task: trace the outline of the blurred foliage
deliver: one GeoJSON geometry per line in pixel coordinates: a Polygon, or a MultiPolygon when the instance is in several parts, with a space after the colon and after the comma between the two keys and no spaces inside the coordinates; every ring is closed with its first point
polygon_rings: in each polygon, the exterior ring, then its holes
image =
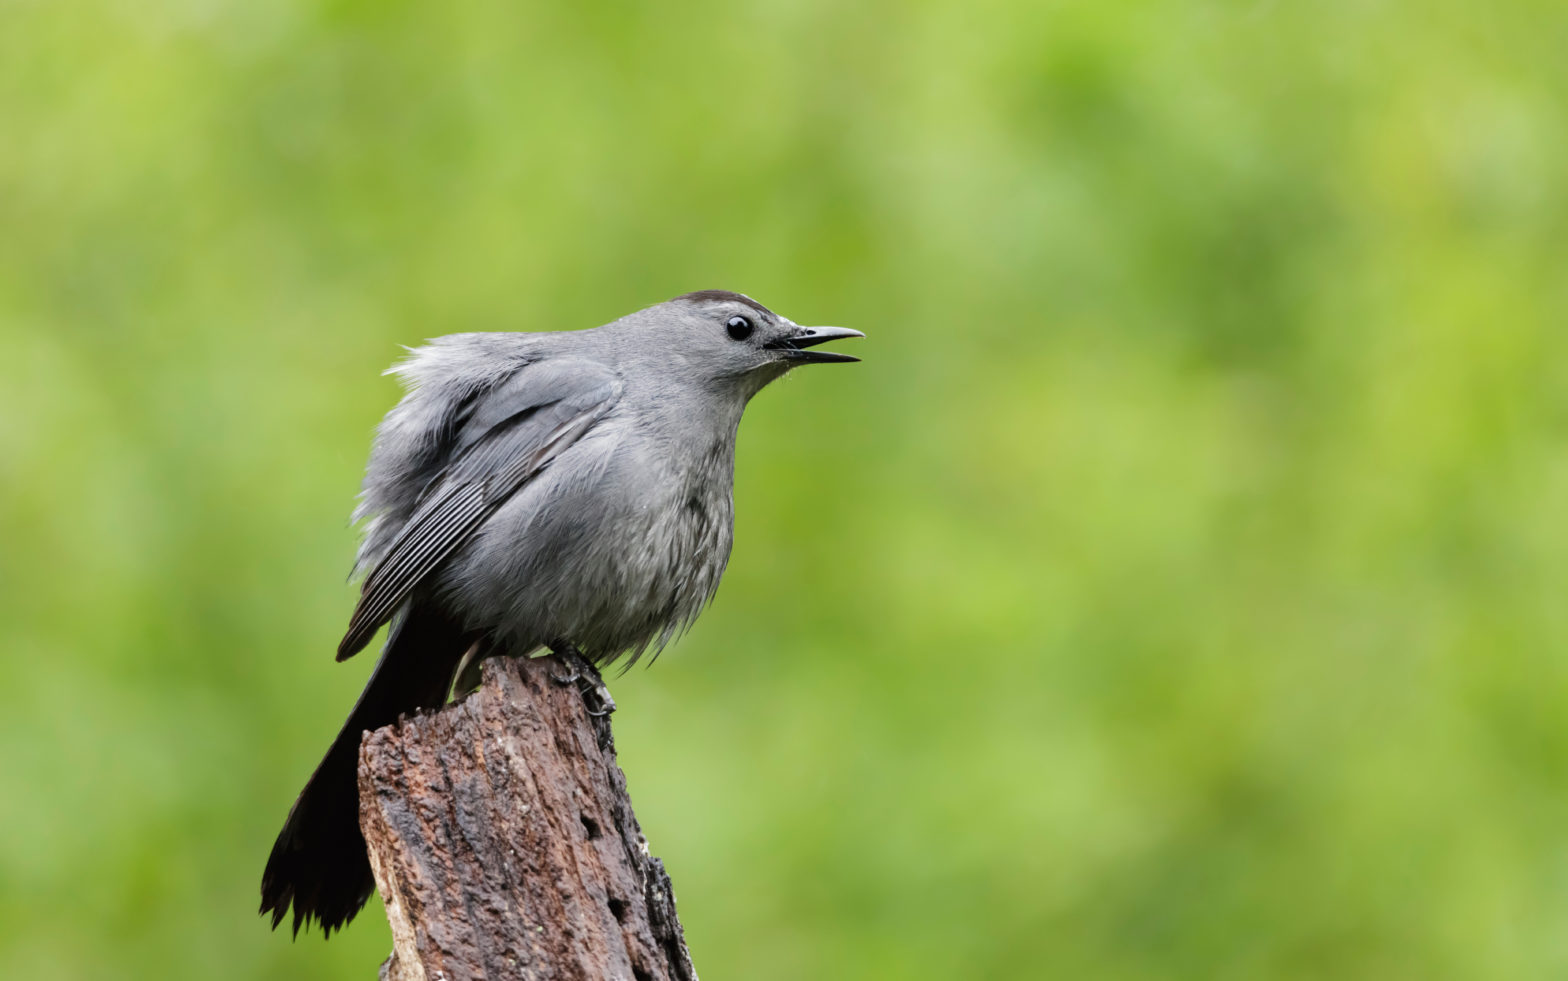
{"type": "Polygon", "coordinates": [[[621,755],[650,840],[672,869],[696,962],[706,978],[1535,978],[1568,974],[1568,279],[1562,271],[1568,235],[1568,8],[1553,2],[923,2],[586,5],[10,0],[0,9],[0,670],[9,705],[0,717],[0,960],[16,978],[369,978],[390,940],[375,903],[341,939],[291,942],[254,915],[261,864],[290,801],[351,704],[369,664],[330,656],[351,604],[349,510],[372,427],[397,391],[378,371],[424,337],[461,330],[583,328],[692,288],[742,289],[798,320],[862,327],[864,365],[804,371],[757,399],[741,432],[738,547],[715,607],[655,668],[613,680],[621,755]]]}

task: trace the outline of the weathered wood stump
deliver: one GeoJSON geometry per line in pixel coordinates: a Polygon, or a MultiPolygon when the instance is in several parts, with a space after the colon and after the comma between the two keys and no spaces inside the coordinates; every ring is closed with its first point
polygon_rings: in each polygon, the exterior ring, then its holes
{"type": "Polygon", "coordinates": [[[608,715],[614,706],[597,673],[583,661],[552,656],[533,659],[493,658],[484,664],[482,688],[459,703],[365,734],[359,762],[360,821],[392,929],[394,952],[380,970],[383,981],[465,981],[469,979],[625,979],[629,981],[696,981],[676,912],[670,881],[639,829],[616,758],[608,715]]]}

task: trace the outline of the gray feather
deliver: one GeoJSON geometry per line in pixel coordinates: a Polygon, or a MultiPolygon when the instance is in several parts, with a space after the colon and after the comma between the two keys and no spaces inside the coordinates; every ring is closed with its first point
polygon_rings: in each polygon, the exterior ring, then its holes
{"type": "Polygon", "coordinates": [[[737,428],[747,401],[797,364],[854,359],[803,349],[857,333],[837,328],[803,328],[739,294],[712,290],[688,294],[597,328],[577,332],[460,334],[434,339],[393,369],[409,389],[378,427],[355,518],[366,522],[355,571],[369,571],[339,652],[340,660],[363,648],[383,622],[396,624],[362,697],[292,810],[262,878],[262,908],[280,922],[292,904],[296,926],[313,920],[329,932],[351,919],[374,887],[358,828],[354,765],[362,732],[393,722],[399,714],[439,705],[469,657],[528,653],[542,646],[572,645],[599,664],[656,651],[691,623],[717,590],[733,541],[733,468],[737,428]]]}
{"type": "MultiPolygon", "coordinates": [[[[576,359],[559,359],[529,364],[479,394],[466,396],[462,420],[442,423],[449,429],[460,424],[460,431],[437,446],[447,465],[427,482],[422,500],[392,540],[365,581],[360,601],[337,653],[340,661],[358,652],[428,574],[465,542],[472,532],[512,494],[585,433],[616,403],[623,388],[619,379],[604,366],[576,359]]],[[[456,413],[447,413],[445,420],[455,420],[456,413]]]]}

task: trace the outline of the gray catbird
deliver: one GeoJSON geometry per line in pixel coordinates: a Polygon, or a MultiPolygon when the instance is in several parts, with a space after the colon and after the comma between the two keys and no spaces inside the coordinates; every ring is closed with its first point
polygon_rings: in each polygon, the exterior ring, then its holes
{"type": "Polygon", "coordinates": [[[373,890],[372,873],[358,823],[356,764],[361,735],[413,710],[441,706],[451,690],[471,686],[477,660],[496,654],[522,656],[542,648],[577,653],[599,665],[659,648],[697,616],[719,584],[731,548],[733,463],[738,422],[751,396],[798,364],[858,361],[847,355],[807,350],[825,341],[864,335],[841,327],[801,327],[739,293],[706,289],[681,296],[591,330],[543,333],[469,333],[436,338],[395,369],[411,387],[378,428],[355,517],[368,519],[355,570],[369,572],[336,658],[343,661],[365,647],[381,624],[392,622],[382,655],[347,721],[293,806],[263,871],[261,908],[278,926],[293,904],[295,933],[314,918],[327,936],[355,916],[373,890]]]}

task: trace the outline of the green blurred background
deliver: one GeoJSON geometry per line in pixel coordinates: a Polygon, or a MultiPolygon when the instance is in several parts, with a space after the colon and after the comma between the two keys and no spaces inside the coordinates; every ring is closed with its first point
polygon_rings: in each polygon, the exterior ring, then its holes
{"type": "Polygon", "coordinates": [[[1568,276],[1568,11],[1561,2],[805,3],[584,4],[0,2],[0,672],[0,961],[14,978],[369,978],[391,944],[375,901],[342,938],[288,940],[255,915],[260,867],[288,805],[355,697],[370,662],[331,662],[350,607],[351,506],[372,427],[398,394],[380,371],[421,338],[459,330],[587,327],[692,288],[741,289],[795,319],[864,328],[861,366],[803,371],[757,399],[741,432],[736,552],[714,608],[653,667],[615,679],[618,742],[642,823],[673,875],[696,964],[706,978],[1536,978],[1568,975],[1568,276]]]}

